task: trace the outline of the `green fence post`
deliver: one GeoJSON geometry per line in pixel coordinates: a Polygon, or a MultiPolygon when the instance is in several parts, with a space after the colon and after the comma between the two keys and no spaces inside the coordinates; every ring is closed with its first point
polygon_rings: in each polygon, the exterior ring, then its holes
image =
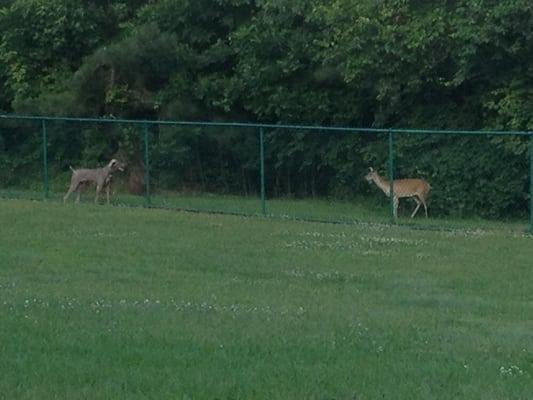
{"type": "Polygon", "coordinates": [[[150,186],[150,171],[149,148],[149,130],[148,125],[146,122],[144,125],[144,170],[145,174],[144,178],[145,184],[145,206],[148,207],[151,205],[150,186]]]}
{"type": "Polygon", "coordinates": [[[389,196],[390,198],[390,205],[391,219],[392,223],[396,223],[396,219],[394,201],[394,140],[393,133],[391,129],[389,129],[388,136],[388,167],[389,171],[388,171],[390,186],[389,196]]]}
{"type": "Polygon", "coordinates": [[[42,125],[42,140],[43,162],[43,185],[44,199],[49,199],[49,191],[48,168],[47,144],[47,133],[46,120],[42,119],[41,121],[42,125]]]}
{"type": "Polygon", "coordinates": [[[530,215],[529,230],[533,235],[533,132],[530,132],[529,139],[530,161],[530,181],[529,185],[530,193],[530,209],[529,211],[530,215]]]}
{"type": "Polygon", "coordinates": [[[259,130],[260,136],[260,174],[261,196],[261,209],[264,216],[266,215],[266,204],[265,181],[265,166],[264,143],[264,131],[263,127],[260,127],[260,132],[259,130]]]}

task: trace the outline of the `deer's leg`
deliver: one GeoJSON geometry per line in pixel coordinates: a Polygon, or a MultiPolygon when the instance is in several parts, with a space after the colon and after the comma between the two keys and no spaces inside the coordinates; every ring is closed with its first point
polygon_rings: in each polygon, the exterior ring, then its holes
{"type": "Polygon", "coordinates": [[[426,218],[428,218],[428,214],[427,207],[425,200],[426,199],[422,199],[422,198],[420,199],[423,205],[425,210],[425,214],[426,218]]]}
{"type": "Polygon", "coordinates": [[[110,185],[109,183],[106,187],[107,205],[108,204],[109,206],[110,202],[110,185]]]}
{"type": "Polygon", "coordinates": [[[397,218],[398,214],[399,198],[395,196],[393,199],[393,214],[395,219],[397,218]]]}
{"type": "Polygon", "coordinates": [[[411,213],[411,218],[413,218],[416,214],[420,207],[422,203],[421,202],[417,197],[414,197],[415,201],[416,201],[417,205],[412,214],[411,213]]]}

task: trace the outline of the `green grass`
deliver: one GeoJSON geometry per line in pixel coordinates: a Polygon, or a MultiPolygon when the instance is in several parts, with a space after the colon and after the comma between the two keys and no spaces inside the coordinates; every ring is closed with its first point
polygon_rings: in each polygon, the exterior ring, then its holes
{"type": "Polygon", "coordinates": [[[533,239],[521,233],[487,229],[431,231],[375,224],[335,225],[285,220],[176,212],[167,210],[35,202],[23,200],[0,200],[0,399],[482,399],[528,399],[533,391],[533,305],[531,285],[533,278],[533,239]]]}
{"type": "MultiPolygon", "coordinates": [[[[386,197],[381,195],[370,198],[359,198],[349,201],[318,199],[304,199],[282,198],[267,199],[266,204],[267,215],[274,218],[291,219],[298,219],[319,222],[330,222],[354,224],[364,222],[389,224],[390,220],[390,205],[386,197]]],[[[262,215],[261,202],[257,196],[247,196],[225,195],[205,193],[182,193],[165,191],[150,195],[150,206],[154,208],[222,213],[255,216],[262,215]]],[[[494,229],[513,232],[522,232],[529,229],[527,218],[503,220],[488,220],[480,218],[436,217],[432,216],[428,219],[424,218],[422,210],[413,220],[408,217],[415,206],[414,201],[408,199],[400,202],[399,218],[398,222],[403,225],[426,229],[453,229],[457,228],[476,229],[494,229]]],[[[43,190],[32,190],[0,189],[0,198],[13,199],[43,199],[43,190]]],[[[146,205],[144,196],[137,196],[120,193],[112,196],[112,204],[116,205],[138,207],[146,205]]],[[[49,200],[60,202],[65,193],[57,191],[49,192],[49,200]]],[[[91,204],[95,198],[92,190],[82,195],[82,202],[91,204]]],[[[73,202],[75,196],[71,196],[68,202],[73,202]]],[[[104,201],[105,194],[100,201],[104,201]]]]}

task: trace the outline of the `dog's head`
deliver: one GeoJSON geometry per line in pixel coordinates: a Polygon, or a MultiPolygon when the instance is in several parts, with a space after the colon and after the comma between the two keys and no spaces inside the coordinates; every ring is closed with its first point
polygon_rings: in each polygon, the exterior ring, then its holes
{"type": "Polygon", "coordinates": [[[113,171],[117,171],[117,170],[121,172],[126,168],[126,164],[122,162],[115,159],[112,159],[109,164],[109,168],[113,171]]]}

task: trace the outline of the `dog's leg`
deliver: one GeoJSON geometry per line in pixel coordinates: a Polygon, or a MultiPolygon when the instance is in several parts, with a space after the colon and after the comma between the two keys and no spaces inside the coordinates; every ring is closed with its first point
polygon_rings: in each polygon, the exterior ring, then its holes
{"type": "Polygon", "coordinates": [[[71,188],[69,188],[67,192],[63,198],[63,202],[66,203],[66,202],[68,199],[68,198],[72,192],[71,188]]]}
{"type": "Polygon", "coordinates": [[[101,184],[97,183],[96,188],[95,204],[98,204],[98,199],[101,189],[102,189],[101,184]]]}
{"type": "Polygon", "coordinates": [[[71,183],[68,190],[63,199],[64,204],[68,199],[71,193],[77,190],[79,186],[80,182],[79,182],[73,177],[71,181],[71,183]]]}

